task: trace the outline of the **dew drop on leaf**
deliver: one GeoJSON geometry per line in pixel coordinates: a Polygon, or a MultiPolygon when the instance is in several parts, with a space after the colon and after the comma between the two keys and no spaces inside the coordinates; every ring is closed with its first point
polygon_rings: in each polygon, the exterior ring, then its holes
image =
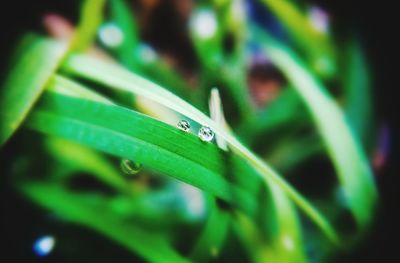
{"type": "Polygon", "coordinates": [[[209,142],[213,140],[214,136],[214,133],[211,128],[207,127],[208,126],[205,126],[201,127],[198,133],[199,138],[203,141],[209,142]]]}
{"type": "Polygon", "coordinates": [[[142,165],[133,161],[126,159],[122,159],[120,165],[121,169],[124,173],[128,175],[132,175],[137,174],[140,170],[142,166],[142,165]]]}
{"type": "Polygon", "coordinates": [[[180,120],[177,124],[177,128],[185,132],[189,132],[190,130],[190,123],[188,121],[184,120],[180,120]]]}

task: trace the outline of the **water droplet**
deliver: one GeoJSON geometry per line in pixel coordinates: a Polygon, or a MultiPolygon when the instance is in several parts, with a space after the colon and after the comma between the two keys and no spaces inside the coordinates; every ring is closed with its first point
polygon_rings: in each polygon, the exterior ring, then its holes
{"type": "Polygon", "coordinates": [[[180,120],[177,124],[177,128],[185,132],[189,132],[190,130],[190,123],[188,121],[184,120],[180,120]]]}
{"type": "Polygon", "coordinates": [[[203,141],[209,142],[213,140],[214,136],[214,132],[210,128],[206,126],[202,126],[199,131],[198,134],[199,138],[203,141]]]}
{"type": "Polygon", "coordinates": [[[121,168],[121,169],[124,173],[128,175],[132,175],[137,174],[140,170],[142,166],[142,165],[133,161],[126,159],[122,159],[120,164],[121,168]]]}
{"type": "Polygon", "coordinates": [[[48,255],[49,254],[50,254],[53,249],[55,244],[55,240],[53,236],[48,236],[43,236],[39,238],[34,242],[33,246],[33,250],[37,256],[43,257],[48,255]]]}

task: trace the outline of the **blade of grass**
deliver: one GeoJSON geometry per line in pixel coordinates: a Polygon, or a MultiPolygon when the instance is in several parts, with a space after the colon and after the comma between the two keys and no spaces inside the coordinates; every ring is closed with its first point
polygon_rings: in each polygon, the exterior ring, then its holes
{"type": "MultiPolygon", "coordinates": [[[[49,93],[44,96],[42,106],[34,112],[27,123],[29,127],[44,133],[63,137],[122,158],[131,159],[151,168],[207,191],[250,214],[254,214],[257,202],[254,196],[250,194],[251,188],[243,184],[239,186],[228,182],[222,176],[225,169],[224,165],[221,161],[222,152],[212,144],[203,144],[195,135],[185,134],[175,128],[138,113],[117,106],[101,104],[95,102],[82,100],[61,95],[54,95],[49,93]]],[[[240,160],[232,162],[233,169],[240,164],[240,160]]],[[[258,178],[247,171],[248,178],[258,178]]],[[[243,172],[243,169],[237,169],[238,172],[243,172]]]]}
{"type": "MultiPolygon", "coordinates": [[[[220,231],[218,235],[215,235],[215,230],[210,231],[208,225],[199,242],[199,246],[196,246],[193,257],[199,256],[198,251],[203,251],[203,249],[209,249],[209,247],[203,244],[211,244],[212,250],[218,249],[221,244],[222,246],[223,236],[223,232],[227,230],[223,226],[225,221],[221,220],[226,216],[221,217],[217,217],[220,219],[216,221],[213,219],[209,224],[213,223],[213,225],[218,222],[220,231]],[[211,243],[206,242],[211,236],[211,243]]],[[[279,223],[280,225],[279,229],[283,230],[285,234],[286,233],[293,233],[293,230],[297,230],[290,227],[293,226],[292,221],[296,216],[292,214],[287,213],[287,204],[281,202],[285,200],[286,196],[281,194],[279,198],[279,212],[276,214],[281,215],[279,220],[279,218],[274,221],[279,222],[285,222],[283,223],[279,223]],[[286,213],[284,213],[284,217],[282,217],[282,212],[286,211],[286,213]]],[[[60,107],[60,110],[69,112],[68,108],[69,109],[73,109],[77,112],[76,114],[83,112],[87,113],[88,112],[87,108],[83,111],[82,108],[76,107],[76,105],[70,104],[62,104],[62,101],[52,103],[56,103],[57,107],[60,107]]],[[[81,131],[75,127],[72,127],[77,134],[77,136],[82,137],[82,131],[81,131]]],[[[301,243],[297,243],[297,241],[292,241],[295,242],[296,250],[301,248],[301,243]]],[[[98,109],[94,111],[99,117],[105,114],[101,113],[98,109]]],[[[49,129],[51,129],[51,122],[47,118],[46,122],[49,129]]],[[[49,100],[48,96],[44,96],[42,100],[49,100]]],[[[268,217],[273,219],[273,213],[268,217]]],[[[157,159],[157,161],[160,161],[160,155],[157,159]]],[[[296,236],[296,234],[293,234],[289,237],[296,236]]],[[[112,114],[112,116],[116,117],[116,114],[112,114]]],[[[278,194],[274,193],[274,198],[278,194]]],[[[37,115],[37,113],[34,113],[33,116],[37,115]]],[[[108,141],[112,138],[108,137],[108,141]]],[[[295,254],[291,256],[291,257],[295,257],[295,254]]],[[[43,110],[41,105],[40,110],[43,110]]],[[[56,96],[55,94],[50,97],[56,96]]],[[[276,253],[275,251],[270,253],[276,253]]],[[[286,252],[282,254],[288,254],[286,252]]],[[[204,259],[204,254],[202,257],[204,259]]],[[[283,231],[279,231],[280,233],[283,231]]],[[[209,255],[208,253],[205,255],[209,255]]]]}
{"type": "Polygon", "coordinates": [[[370,78],[366,58],[365,58],[360,45],[355,39],[349,43],[347,52],[346,53],[346,61],[347,59],[345,81],[346,104],[345,109],[347,117],[355,134],[364,142],[365,146],[367,146],[372,124],[372,102],[370,84],[370,78]]]}
{"type": "Polygon", "coordinates": [[[75,32],[72,40],[70,46],[70,50],[77,51],[83,51],[90,47],[93,43],[96,35],[97,30],[102,21],[103,17],[103,10],[106,0],[84,0],[82,5],[79,24],[75,32]]]}
{"type": "Polygon", "coordinates": [[[295,137],[291,138],[290,137],[285,139],[274,148],[271,153],[264,158],[270,163],[277,167],[278,171],[282,171],[285,172],[293,170],[297,165],[302,163],[306,159],[316,155],[323,152],[323,146],[321,140],[316,136],[313,135],[302,138],[295,137]]]}
{"type": "Polygon", "coordinates": [[[67,43],[58,42],[49,39],[39,38],[29,35],[23,39],[19,48],[17,48],[19,55],[16,59],[16,63],[11,70],[1,89],[0,98],[0,145],[5,143],[19,127],[39,97],[43,90],[51,75],[55,72],[67,50],[67,43]]]}
{"type": "MultiPolygon", "coordinates": [[[[245,63],[244,59],[240,60],[239,58],[244,58],[236,55],[228,58],[224,55],[223,42],[228,33],[224,18],[218,16],[211,6],[203,5],[195,10],[192,15],[192,20],[190,30],[192,41],[196,52],[200,60],[202,73],[201,76],[205,87],[203,96],[208,97],[209,91],[209,87],[220,83],[215,83],[216,80],[221,82],[225,85],[220,85],[221,90],[223,87],[231,96],[240,114],[241,119],[246,119],[252,115],[251,108],[247,106],[251,103],[247,88],[246,79],[244,72],[245,63]],[[208,28],[202,27],[203,23],[215,24],[215,26],[209,26],[208,28]],[[207,29],[209,32],[205,33],[207,29]]],[[[228,10],[229,1],[223,9],[228,10]]],[[[237,49],[240,51],[243,49],[237,49]]]]}
{"type": "MultiPolygon", "coordinates": [[[[209,109],[210,115],[212,120],[220,125],[220,127],[224,129],[228,129],[228,128],[223,111],[221,100],[218,89],[217,88],[213,88],[210,95],[209,104],[209,109]]],[[[226,142],[221,137],[217,135],[216,138],[217,145],[222,149],[226,151],[227,151],[228,148],[226,142]]]]}
{"type": "Polygon", "coordinates": [[[117,48],[116,46],[117,51],[116,51],[119,61],[120,61],[129,68],[133,69],[137,68],[137,58],[134,57],[135,52],[138,50],[138,45],[139,43],[136,22],[131,14],[131,11],[127,5],[124,0],[111,0],[110,3],[111,18],[114,23],[120,28],[123,33],[123,40],[121,44],[117,48]]]}
{"type": "Polygon", "coordinates": [[[360,227],[364,228],[371,222],[373,215],[373,209],[377,200],[377,191],[368,161],[356,138],[350,130],[344,115],[339,107],[320,82],[316,79],[312,75],[297,56],[287,48],[272,39],[259,29],[253,28],[254,37],[258,39],[264,39],[263,43],[270,43],[263,47],[271,59],[282,71],[302,98],[312,116],[324,142],[329,155],[333,162],[346,198],[353,214],[360,227]]]}
{"type": "Polygon", "coordinates": [[[111,14],[111,20],[119,27],[123,34],[123,41],[120,46],[115,47],[112,51],[125,66],[135,72],[143,74],[148,77],[163,84],[167,88],[176,94],[189,99],[188,86],[185,80],[173,70],[171,66],[166,63],[159,58],[154,50],[145,44],[139,42],[139,35],[136,22],[131,10],[124,0],[114,0],[110,2],[111,14]]]}
{"type": "MultiPolygon", "coordinates": [[[[218,206],[217,201],[214,197],[208,195],[207,201],[210,212],[205,226],[200,236],[192,250],[190,256],[191,259],[196,262],[208,262],[212,257],[216,259],[227,235],[230,220],[228,211],[218,206]]],[[[209,111],[212,119],[222,127],[227,128],[224,116],[221,102],[218,90],[217,88],[213,88],[210,95],[209,104],[209,111]]],[[[225,141],[217,136],[216,139],[217,144],[220,149],[227,151],[227,146],[225,141]]]]}
{"type": "Polygon", "coordinates": [[[114,216],[112,212],[102,205],[107,202],[100,197],[97,197],[97,202],[93,202],[93,198],[86,197],[76,193],[71,193],[59,186],[48,183],[29,182],[20,184],[20,189],[30,198],[44,207],[53,211],[58,215],[70,222],[85,226],[95,230],[110,238],[130,250],[136,253],[145,259],[151,262],[189,262],[175,251],[164,237],[144,230],[128,221],[120,220],[114,216]]]}
{"type": "MultiPolygon", "coordinates": [[[[103,204],[110,208],[109,212],[114,214],[117,218],[135,219],[135,224],[140,224],[144,223],[146,227],[150,226],[154,228],[166,227],[168,229],[176,224],[182,224],[185,220],[183,211],[172,212],[169,202],[163,203],[159,201],[164,196],[170,194],[171,189],[147,189],[143,191],[144,189],[137,191],[137,182],[131,178],[126,178],[118,168],[119,166],[113,163],[102,154],[82,145],[76,144],[70,141],[54,137],[47,137],[45,141],[48,152],[53,158],[51,164],[52,168],[41,182],[51,184],[57,184],[64,188],[67,185],[66,189],[70,189],[69,182],[79,175],[83,172],[85,176],[90,176],[106,184],[115,190],[115,194],[108,195],[94,189],[84,191],[85,195],[94,197],[100,195],[104,196],[103,204]]],[[[21,182],[29,181],[32,179],[26,170],[18,177],[21,182]]],[[[82,189],[72,188],[72,192],[83,193],[82,189]]],[[[164,229],[160,233],[170,234],[164,229]]],[[[84,201],[85,196],[81,195],[84,201]]]]}
{"type": "MultiPolygon", "coordinates": [[[[264,238],[260,235],[258,227],[245,215],[239,212],[236,212],[233,227],[239,238],[246,250],[248,255],[251,259],[252,262],[308,262],[304,251],[302,241],[298,239],[296,228],[299,228],[295,225],[289,225],[289,227],[283,227],[290,232],[279,232],[273,242],[265,242],[264,238]],[[295,230],[292,232],[289,230],[295,230]],[[290,228],[296,226],[292,229],[290,228]]],[[[288,218],[293,215],[289,213],[285,215],[285,212],[279,212],[281,216],[286,216],[288,218]]],[[[284,224],[286,220],[284,220],[278,224],[284,224]]],[[[286,206],[289,210],[290,211],[290,206],[286,206]]]]}
{"type": "Polygon", "coordinates": [[[62,76],[62,75],[55,74],[50,77],[48,85],[46,86],[46,90],[52,92],[74,97],[84,99],[100,102],[106,104],[114,104],[110,100],[98,94],[91,90],[86,88],[77,82],[71,80],[62,76]]]}
{"type": "Polygon", "coordinates": [[[195,245],[192,250],[190,255],[190,259],[194,262],[208,262],[212,258],[217,258],[219,253],[226,238],[228,232],[230,220],[230,216],[228,210],[220,209],[216,203],[216,199],[209,197],[208,201],[210,212],[209,217],[203,230],[195,245]]]}
{"type": "Polygon", "coordinates": [[[309,121],[308,115],[306,113],[303,109],[304,107],[301,103],[300,97],[297,94],[291,87],[287,87],[279,96],[276,100],[266,107],[255,116],[242,124],[237,128],[237,132],[244,141],[249,144],[252,145],[256,139],[267,134],[283,128],[292,127],[300,123],[309,121]]]}
{"type": "Polygon", "coordinates": [[[275,0],[261,0],[286,28],[289,33],[301,49],[305,51],[311,63],[311,68],[322,76],[325,77],[332,77],[336,72],[336,61],[334,49],[331,43],[332,42],[327,33],[317,31],[312,25],[306,15],[293,3],[289,1],[275,0]]]}
{"type": "Polygon", "coordinates": [[[69,167],[73,167],[77,169],[84,170],[95,177],[111,186],[116,190],[120,192],[126,192],[128,189],[128,185],[114,165],[108,160],[98,153],[92,150],[66,140],[64,140],[57,138],[51,138],[46,140],[46,146],[50,153],[54,156],[62,163],[69,167]]]}
{"type": "Polygon", "coordinates": [[[85,55],[73,55],[66,59],[62,69],[67,73],[97,82],[115,89],[127,91],[147,98],[157,102],[188,117],[202,125],[211,127],[217,135],[221,136],[228,144],[231,149],[245,160],[258,171],[261,177],[267,185],[272,184],[278,185],[320,228],[331,241],[335,242],[339,241],[337,235],[327,219],[318,211],[302,196],[283,179],[270,167],[241,144],[235,137],[219,127],[216,123],[192,106],[186,102],[164,89],[151,82],[136,75],[116,65],[111,65],[85,55]]]}

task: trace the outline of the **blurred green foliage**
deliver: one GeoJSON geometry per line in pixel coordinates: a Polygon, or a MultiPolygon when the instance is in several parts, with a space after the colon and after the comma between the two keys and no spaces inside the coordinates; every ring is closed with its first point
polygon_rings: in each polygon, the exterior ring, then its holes
{"type": "Polygon", "coordinates": [[[39,149],[44,159],[40,165],[28,152],[13,153],[13,163],[19,163],[24,156],[32,159],[11,174],[17,188],[34,203],[54,212],[63,220],[90,228],[104,235],[149,262],[180,262],[233,261],[238,253],[253,262],[313,262],[354,244],[370,226],[378,197],[367,155],[372,113],[367,67],[359,43],[354,39],[348,40],[347,56],[339,56],[334,34],[318,31],[308,19],[307,10],[292,1],[270,0],[261,1],[287,32],[288,39],[282,40],[269,28],[259,24],[246,14],[242,1],[205,1],[195,4],[189,18],[188,34],[198,59],[197,86],[191,83],[163,57],[142,41],[139,31],[140,26],[128,3],[123,0],[88,0],[83,2],[80,22],[70,42],[34,35],[25,36],[17,51],[15,61],[1,91],[1,145],[13,137],[29,136],[31,132],[40,132],[39,149]],[[308,176],[292,172],[314,156],[328,156],[337,175],[337,183],[331,186],[330,198],[307,196],[291,185],[291,176],[308,176]],[[274,100],[260,107],[255,106],[249,85],[250,60],[255,57],[252,51],[265,58],[285,76],[279,94],[274,100]],[[227,125],[206,116],[208,95],[215,84],[220,89],[222,106],[238,114],[227,114],[227,125]],[[109,190],[77,191],[68,184],[83,172],[109,190]],[[202,126],[210,126],[217,136],[228,145],[228,150],[198,140],[195,130],[202,126]],[[106,24],[123,37],[114,47],[95,40],[106,24]],[[132,160],[144,166],[139,174],[129,177],[120,171],[117,158],[132,160]],[[193,132],[185,133],[173,126],[183,117],[191,122],[193,132]],[[327,85],[331,79],[341,83],[339,95],[333,96],[327,85]],[[91,46],[101,44],[103,57],[90,52],[91,46]],[[228,35],[233,43],[231,50],[226,52],[225,40],[228,35]],[[352,224],[356,222],[356,232],[346,232],[344,226],[352,224]],[[353,218],[343,221],[341,215],[349,211],[353,218]],[[344,198],[338,199],[334,194],[338,188],[344,198]],[[37,171],[37,166],[43,166],[39,175],[28,171],[37,171]],[[153,184],[154,180],[161,180],[161,189],[153,184]],[[310,247],[319,252],[318,257],[310,253],[310,247]],[[18,129],[30,131],[26,133],[15,133],[18,129]],[[190,249],[181,249],[183,243],[190,249]]]}

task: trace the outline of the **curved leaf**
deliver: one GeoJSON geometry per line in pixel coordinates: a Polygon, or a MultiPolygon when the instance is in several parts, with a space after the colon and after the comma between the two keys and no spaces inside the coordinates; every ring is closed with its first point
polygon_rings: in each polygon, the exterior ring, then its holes
{"type": "Polygon", "coordinates": [[[67,44],[44,38],[38,38],[31,35],[23,39],[23,41],[17,51],[23,52],[17,58],[16,63],[13,67],[0,92],[0,145],[4,144],[18,128],[29,112],[39,97],[50,77],[57,69],[67,49],[67,44]]]}
{"type": "Polygon", "coordinates": [[[173,250],[166,238],[156,234],[152,234],[126,221],[116,219],[111,212],[108,212],[106,207],[102,205],[106,202],[99,197],[97,202],[93,202],[93,198],[86,197],[76,193],[72,193],[59,186],[50,184],[40,183],[24,183],[19,186],[21,190],[35,201],[46,208],[51,210],[69,221],[89,227],[100,232],[121,244],[123,246],[134,251],[144,258],[152,262],[168,263],[171,262],[190,262],[173,250]]]}
{"type": "MultiPolygon", "coordinates": [[[[254,196],[250,194],[251,190],[248,185],[243,184],[239,186],[229,183],[222,176],[226,169],[220,155],[225,154],[213,145],[202,143],[196,136],[189,134],[184,134],[179,130],[168,125],[136,112],[117,106],[102,104],[95,102],[58,95],[46,94],[40,107],[33,112],[27,124],[31,128],[45,133],[63,137],[120,157],[134,160],[160,172],[175,177],[184,182],[191,184],[227,201],[250,214],[254,214],[257,202],[254,196]]],[[[240,165],[239,158],[230,165],[234,167],[240,165]]],[[[242,169],[237,169],[232,172],[242,172],[242,169]]],[[[250,178],[255,176],[250,174],[250,178]]]]}
{"type": "Polygon", "coordinates": [[[92,45],[95,38],[98,27],[101,23],[103,18],[103,10],[106,0],[84,0],[82,6],[79,24],[74,34],[70,47],[71,50],[78,51],[83,51],[88,48],[92,45]]]}
{"type": "Polygon", "coordinates": [[[377,191],[373,176],[367,158],[358,141],[351,131],[344,114],[334,100],[328,93],[325,88],[306,68],[298,57],[286,47],[278,43],[258,29],[254,28],[254,37],[267,39],[268,44],[263,47],[273,62],[285,73],[287,77],[301,97],[308,108],[322,137],[329,155],[333,162],[350,209],[360,226],[364,227],[371,222],[377,198],[377,191]]]}
{"type": "Polygon", "coordinates": [[[337,70],[336,63],[336,54],[328,34],[318,31],[313,27],[308,18],[299,8],[289,1],[275,0],[261,0],[272,12],[286,28],[289,33],[298,45],[306,54],[310,63],[310,67],[316,72],[324,77],[333,77],[337,70]]]}
{"type": "Polygon", "coordinates": [[[63,65],[63,70],[67,72],[111,87],[118,90],[131,92],[154,101],[192,119],[202,125],[211,127],[217,135],[224,139],[232,150],[246,161],[259,172],[259,174],[266,184],[276,184],[310,217],[333,242],[337,242],[338,238],[333,228],[325,217],[318,211],[302,196],[283,179],[270,167],[241,144],[236,138],[194,107],[166,90],[151,82],[122,68],[117,65],[109,64],[97,59],[83,55],[71,55],[63,65]]]}

